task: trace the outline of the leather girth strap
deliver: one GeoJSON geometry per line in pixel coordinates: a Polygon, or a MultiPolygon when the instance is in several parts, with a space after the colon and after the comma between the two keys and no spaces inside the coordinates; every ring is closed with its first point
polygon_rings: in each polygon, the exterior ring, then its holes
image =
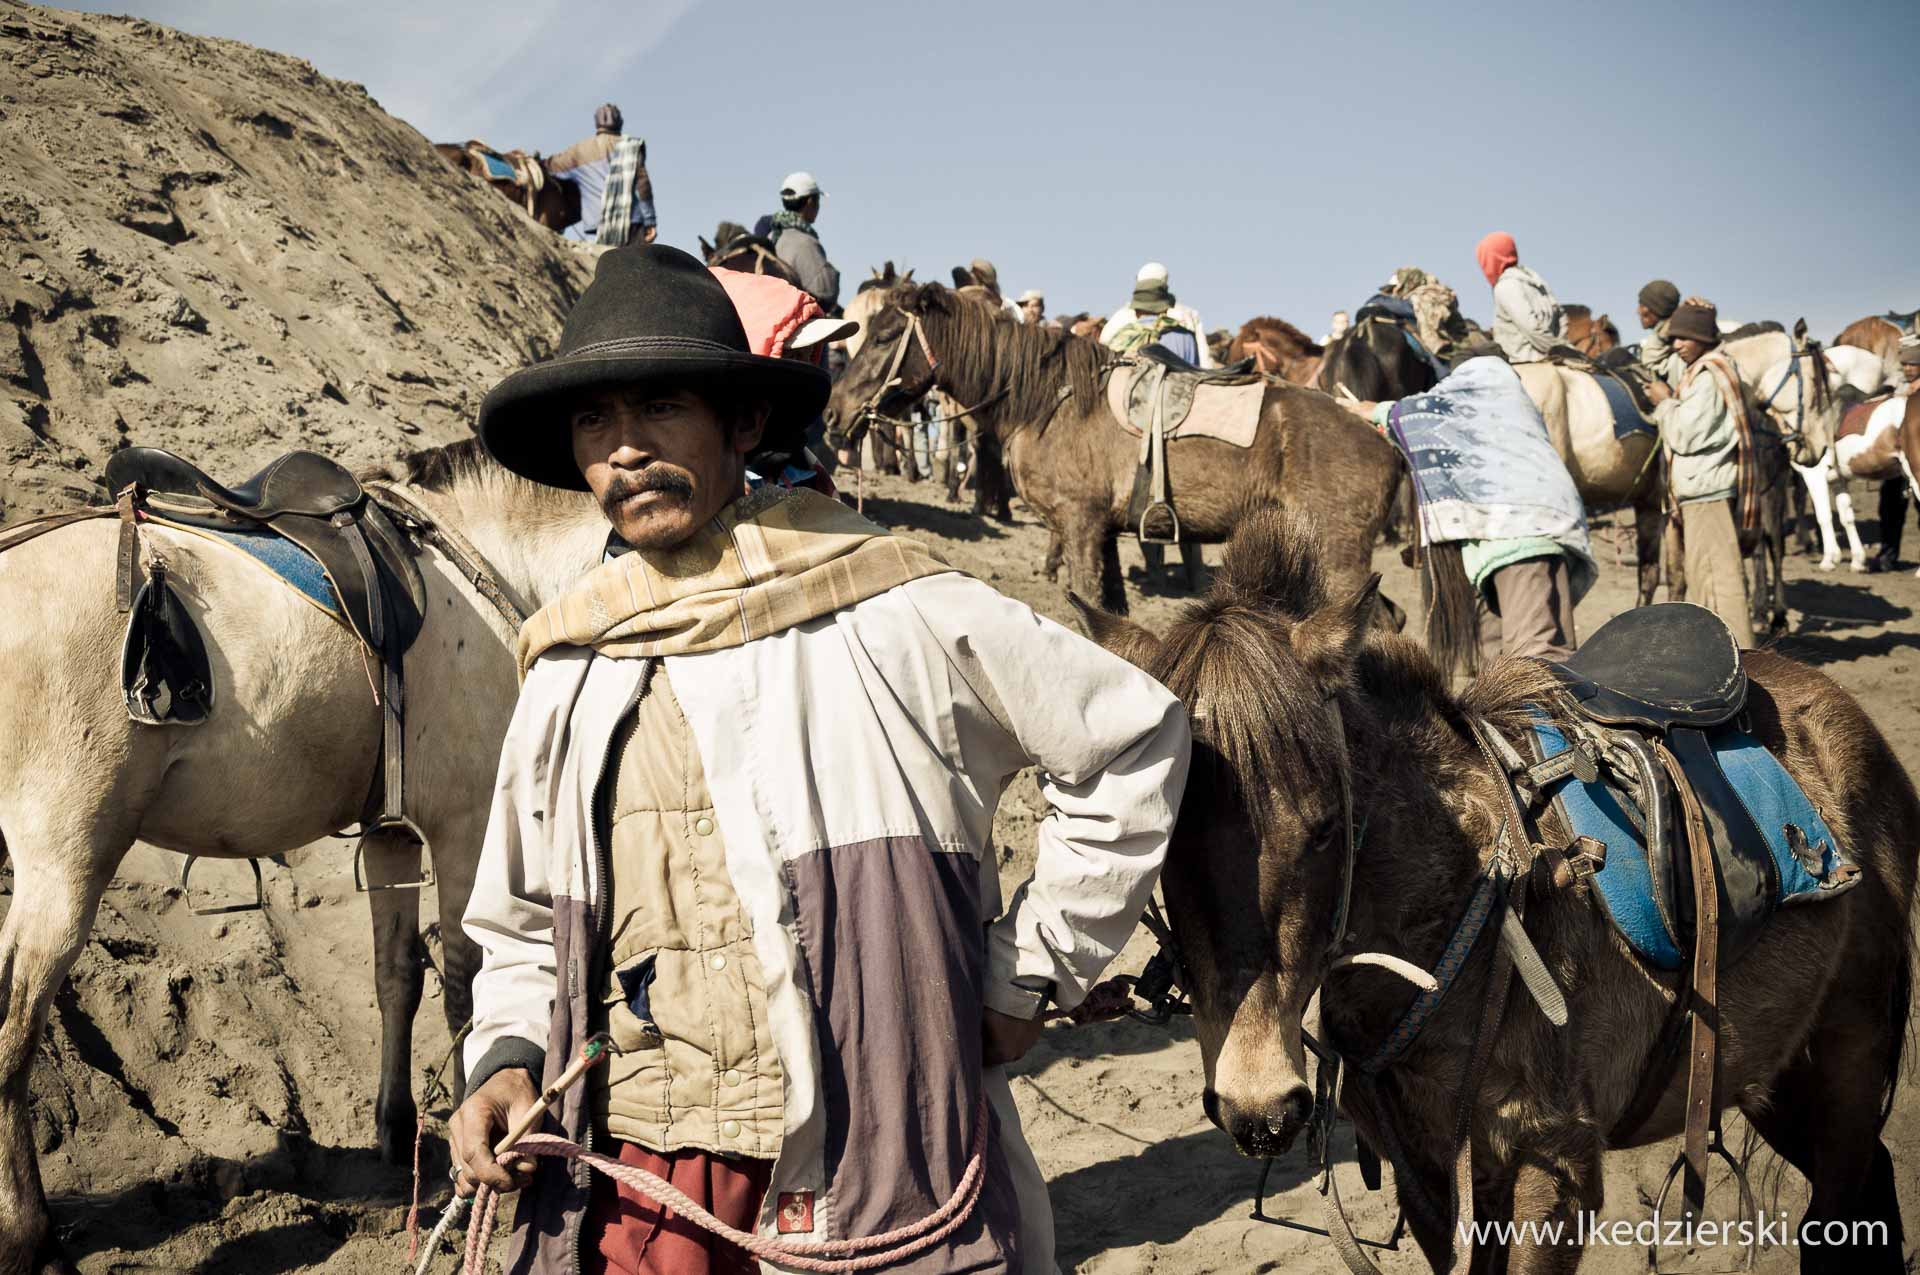
{"type": "Polygon", "coordinates": [[[115,508],[120,523],[116,559],[116,575],[115,596],[117,612],[125,614],[131,611],[139,583],[139,536],[138,521],[139,488],[131,484],[116,495],[115,508]]]}
{"type": "Polygon", "coordinates": [[[1690,984],[1679,993],[1690,1005],[1690,1031],[1683,1153],[1686,1166],[1683,1188],[1684,1203],[1695,1218],[1703,1216],[1710,1133],[1716,1131],[1719,1117],[1715,1092],[1718,1015],[1717,1000],[1717,972],[1719,937],[1719,891],[1715,873],[1714,855],[1705,815],[1677,757],[1663,741],[1655,746],[1679,796],[1685,826],[1693,892],[1695,935],[1690,984]]]}

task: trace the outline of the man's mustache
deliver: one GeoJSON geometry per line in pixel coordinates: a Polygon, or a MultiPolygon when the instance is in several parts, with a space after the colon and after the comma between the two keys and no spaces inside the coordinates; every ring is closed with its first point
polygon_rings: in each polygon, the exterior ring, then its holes
{"type": "Polygon", "coordinates": [[[653,467],[637,475],[616,477],[607,490],[604,500],[609,504],[616,504],[637,495],[652,492],[666,492],[685,497],[693,495],[693,485],[690,477],[679,471],[663,467],[653,467]]]}

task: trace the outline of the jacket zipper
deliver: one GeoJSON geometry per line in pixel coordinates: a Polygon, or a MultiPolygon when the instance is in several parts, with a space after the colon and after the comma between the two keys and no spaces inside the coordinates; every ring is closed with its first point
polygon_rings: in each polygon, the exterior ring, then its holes
{"type": "MultiPolygon", "coordinates": [[[[601,836],[602,789],[617,746],[622,737],[626,722],[648,690],[658,661],[650,659],[643,668],[635,688],[619,715],[601,757],[591,796],[592,808],[589,821],[589,842],[598,874],[593,921],[593,942],[587,957],[588,968],[584,976],[590,987],[594,985],[601,952],[605,945],[611,910],[611,853],[601,836]]],[[[571,1275],[580,1275],[585,1209],[572,1228],[570,1267],[571,1275]]],[[[574,1184],[577,1189],[591,1190],[591,1168],[582,1162],[574,1166],[574,1184]]],[[[581,1146],[588,1151],[594,1151],[594,1128],[589,1112],[582,1129],[581,1146]]]]}

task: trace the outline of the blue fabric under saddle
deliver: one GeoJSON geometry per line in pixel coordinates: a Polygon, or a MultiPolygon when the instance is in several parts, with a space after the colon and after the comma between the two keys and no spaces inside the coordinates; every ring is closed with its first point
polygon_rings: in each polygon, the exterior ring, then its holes
{"type": "Polygon", "coordinates": [[[1642,416],[1630,390],[1612,376],[1597,373],[1594,377],[1607,399],[1613,419],[1616,438],[1624,439],[1635,433],[1653,434],[1657,432],[1654,426],[1642,416]]]}
{"type": "MultiPolygon", "coordinates": [[[[1708,732],[1706,736],[1723,773],[1765,837],[1781,888],[1771,907],[1830,899],[1857,880],[1831,829],[1779,761],[1752,736],[1729,726],[1708,732]],[[1793,851],[1792,839],[1804,835],[1805,853],[1820,857],[1820,874],[1816,877],[1793,851]]],[[[1591,878],[1597,894],[1614,925],[1644,961],[1660,970],[1675,970],[1683,964],[1683,937],[1673,933],[1655,900],[1653,873],[1637,813],[1606,785],[1604,768],[1598,781],[1589,783],[1571,775],[1545,786],[1544,794],[1553,797],[1567,822],[1569,838],[1587,836],[1606,845],[1605,863],[1591,878]]],[[[1567,740],[1556,724],[1540,719],[1533,728],[1543,759],[1567,751],[1567,740]]],[[[1690,888],[1684,883],[1669,883],[1673,889],[1690,888]]]]}
{"type": "Polygon", "coordinates": [[[344,617],[338,595],[318,561],[297,544],[271,531],[207,529],[204,534],[216,537],[253,557],[289,585],[344,623],[344,617]]]}
{"type": "Polygon", "coordinates": [[[512,166],[502,158],[492,154],[482,154],[489,180],[517,181],[518,177],[512,166]]]}

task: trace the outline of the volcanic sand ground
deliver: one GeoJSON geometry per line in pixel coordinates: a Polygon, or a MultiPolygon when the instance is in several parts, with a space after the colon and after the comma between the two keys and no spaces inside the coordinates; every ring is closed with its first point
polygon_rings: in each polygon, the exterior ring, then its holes
{"type": "MultiPolygon", "coordinates": [[[[36,1133],[58,1226],[85,1275],[127,1272],[393,1271],[404,1264],[407,1173],[382,1167],[371,1147],[378,1022],[369,978],[367,904],[353,892],[344,842],[327,841],[266,869],[271,911],[223,918],[193,916],[173,884],[178,856],[138,846],[107,896],[96,933],[59,1002],[34,1078],[36,1133]]],[[[1200,1056],[1187,1023],[1163,1027],[1132,1021],[1052,1028],[1016,1070],[1014,1087],[1029,1137],[1050,1180],[1062,1269],[1081,1273],[1339,1271],[1327,1242],[1250,1219],[1258,1165],[1240,1157],[1200,1113],[1200,1056]]],[[[1816,572],[1800,557],[1788,566],[1793,632],[1782,648],[1821,666],[1862,699],[1911,769],[1920,768],[1919,581],[1816,572]]],[[[935,544],[955,562],[1057,619],[1069,620],[1062,590],[1038,576],[1045,534],[1022,507],[1013,526],[979,522],[946,505],[932,487],[883,478],[868,483],[870,515],[935,544]]],[[[1612,1156],[1607,1173],[1607,1217],[1644,1218],[1672,1148],[1612,1156]]],[[[995,828],[1009,887],[1029,868],[1038,790],[1024,776],[1010,788],[995,828]]],[[[1600,533],[1601,582],[1578,610],[1583,632],[1631,604],[1632,570],[1614,555],[1625,531],[1600,533]]],[[[1299,1152],[1276,1164],[1270,1212],[1317,1221],[1318,1203],[1299,1152]]],[[[1911,1161],[1920,1103],[1904,1085],[1888,1133],[1909,1210],[1920,1200],[1911,1161]]],[[[417,1093],[448,1047],[432,971],[415,1031],[417,1093]]],[[[1762,1202],[1797,1218],[1805,1193],[1800,1177],[1763,1154],[1762,1202]]],[[[1384,1235],[1393,1218],[1383,1196],[1366,1196],[1350,1163],[1343,1181],[1361,1235],[1384,1235]]],[[[194,888],[235,898],[251,889],[243,866],[209,863],[196,872],[194,888]]],[[[425,1161],[430,1201],[444,1177],[443,1100],[433,1105],[425,1161]]],[[[1389,595],[1411,605],[1418,590],[1393,549],[1375,555],[1389,595]]],[[[1586,1271],[1646,1270],[1640,1250],[1591,1249],[1586,1271]]],[[[1136,618],[1162,624],[1180,600],[1135,587],[1136,618]]],[[[1139,935],[1113,969],[1137,972],[1152,950],[1139,935]]],[[[1383,1255],[1387,1272],[1425,1269],[1414,1252],[1383,1255]]],[[[1764,1252],[1761,1270],[1793,1269],[1789,1250],[1764,1252]]],[[[1707,1253],[1692,1268],[1716,1269],[1707,1253]]]]}

